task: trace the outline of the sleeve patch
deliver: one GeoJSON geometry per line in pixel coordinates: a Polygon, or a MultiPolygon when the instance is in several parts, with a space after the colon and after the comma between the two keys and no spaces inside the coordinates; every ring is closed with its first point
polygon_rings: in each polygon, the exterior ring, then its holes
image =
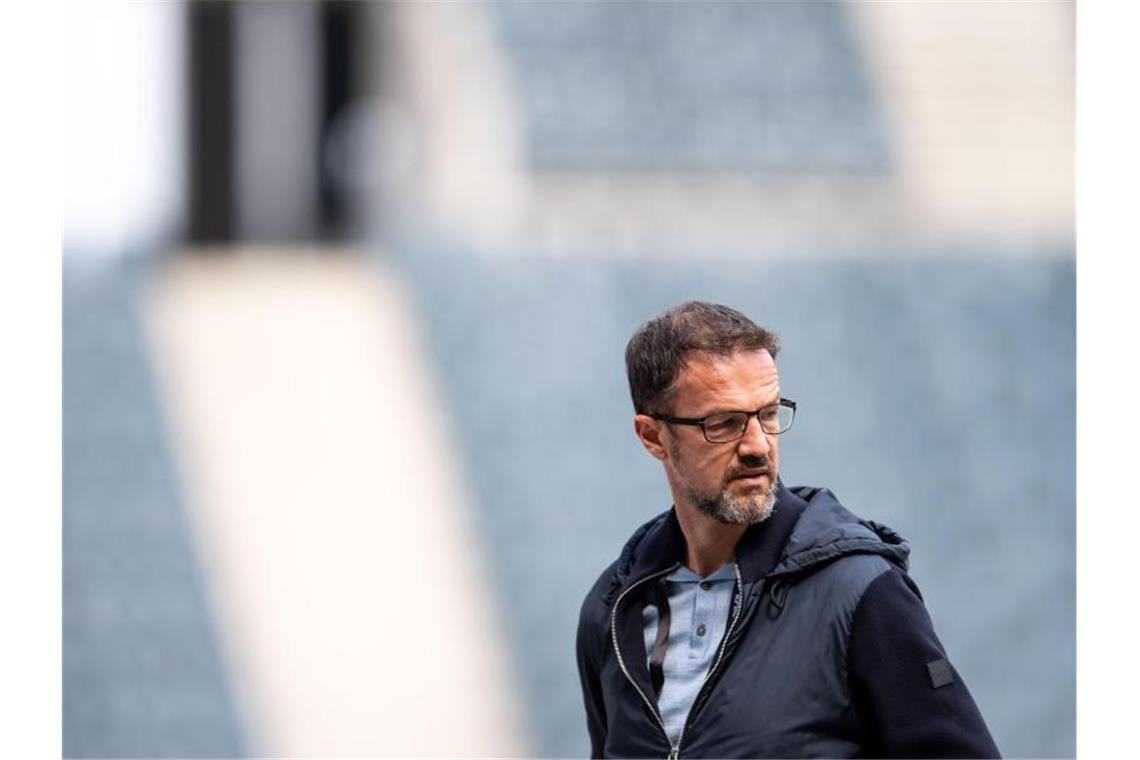
{"type": "Polygon", "coordinates": [[[944,659],[940,659],[926,664],[933,688],[938,688],[953,683],[955,679],[948,660],[944,659]]]}

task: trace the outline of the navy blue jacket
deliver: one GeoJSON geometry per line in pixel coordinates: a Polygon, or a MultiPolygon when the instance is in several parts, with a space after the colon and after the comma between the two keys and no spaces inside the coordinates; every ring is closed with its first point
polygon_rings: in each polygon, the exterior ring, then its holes
{"type": "Polygon", "coordinates": [[[677,746],[671,746],[656,707],[647,666],[641,615],[653,579],[676,568],[685,556],[685,540],[672,508],[644,525],[629,539],[618,560],[604,571],[582,604],[577,640],[577,657],[593,757],[999,757],[997,748],[973,700],[935,634],[918,589],[906,573],[909,544],[891,529],[851,514],[825,489],[798,487],[790,490],[777,482],[777,502],[770,519],[745,531],[734,552],[739,575],[728,627],[707,678],[690,711],[677,746]]]}

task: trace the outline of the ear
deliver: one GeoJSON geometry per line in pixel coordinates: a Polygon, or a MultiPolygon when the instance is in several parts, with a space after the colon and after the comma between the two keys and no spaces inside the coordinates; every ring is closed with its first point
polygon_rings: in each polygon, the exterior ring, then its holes
{"type": "Polygon", "coordinates": [[[663,461],[667,460],[667,449],[660,435],[665,424],[647,415],[637,414],[634,418],[635,433],[642,444],[651,455],[659,460],[663,461]]]}

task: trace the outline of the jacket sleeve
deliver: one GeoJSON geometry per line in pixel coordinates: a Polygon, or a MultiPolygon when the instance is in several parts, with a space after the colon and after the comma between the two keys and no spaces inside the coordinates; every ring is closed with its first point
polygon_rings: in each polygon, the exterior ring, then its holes
{"type": "Polygon", "coordinates": [[[599,758],[603,756],[606,737],[606,712],[602,696],[600,681],[600,671],[602,659],[599,643],[599,632],[590,619],[589,610],[591,600],[588,597],[581,610],[577,635],[577,664],[584,699],[588,730],[591,744],[590,757],[599,758]]]}
{"type": "Polygon", "coordinates": [[[854,613],[848,651],[848,680],[855,709],[864,733],[867,755],[881,757],[1000,757],[999,751],[968,689],[949,662],[914,582],[901,571],[892,568],[875,579],[864,593],[854,613]]]}

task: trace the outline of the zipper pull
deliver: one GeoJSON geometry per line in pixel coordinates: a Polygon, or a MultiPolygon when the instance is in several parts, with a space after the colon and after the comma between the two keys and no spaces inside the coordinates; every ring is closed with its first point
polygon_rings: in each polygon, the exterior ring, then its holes
{"type": "Polygon", "coordinates": [[[679,745],[674,745],[671,750],[668,760],[679,760],[679,745]]]}

